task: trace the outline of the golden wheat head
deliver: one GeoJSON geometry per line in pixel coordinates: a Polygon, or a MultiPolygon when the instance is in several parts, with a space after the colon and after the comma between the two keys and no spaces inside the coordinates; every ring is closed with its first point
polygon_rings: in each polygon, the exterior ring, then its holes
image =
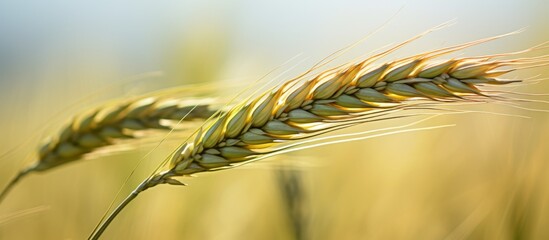
{"type": "Polygon", "coordinates": [[[495,100],[498,96],[491,96],[478,86],[508,84],[516,81],[497,79],[501,75],[525,67],[545,65],[549,63],[549,56],[506,60],[502,60],[498,57],[513,55],[517,53],[475,57],[455,58],[436,62],[433,58],[501,37],[497,36],[460,45],[441,49],[389,62],[376,65],[376,61],[407,43],[408,41],[360,62],[349,64],[329,70],[309,79],[297,78],[289,81],[258,96],[247,100],[216,116],[207,122],[186,142],[181,145],[167,160],[165,170],[152,175],[134,190],[94,232],[89,239],[97,239],[120,211],[125,206],[141,192],[158,184],[185,185],[172,177],[188,175],[201,172],[221,170],[258,160],[277,153],[286,144],[317,136],[335,130],[374,120],[391,113],[448,102],[469,102],[481,100],[495,100]]]}
{"type": "Polygon", "coordinates": [[[372,62],[389,53],[392,49],[355,64],[334,69],[323,73],[311,79],[303,81],[290,81],[275,89],[267,92],[256,98],[236,106],[225,113],[221,114],[201,128],[192,141],[185,143],[172,155],[168,170],[160,173],[151,179],[151,186],[160,183],[179,184],[169,177],[227,168],[254,160],[263,155],[275,152],[271,147],[292,141],[308,138],[333,130],[355,125],[398,110],[412,109],[425,103],[432,104],[455,101],[464,102],[493,98],[476,86],[509,84],[516,81],[501,80],[496,77],[517,69],[517,66],[547,64],[548,57],[507,60],[494,59],[496,55],[453,59],[435,62],[430,59],[488,40],[484,39],[479,41],[426,53],[371,67],[372,62]],[[500,69],[505,66],[509,68],[500,69]]]}
{"type": "Polygon", "coordinates": [[[194,105],[196,103],[163,97],[144,97],[98,108],[90,113],[77,117],[61,131],[59,135],[51,138],[39,149],[37,160],[33,165],[22,170],[7,186],[0,195],[1,201],[11,187],[23,177],[32,172],[45,171],[74,161],[82,158],[86,155],[94,152],[101,148],[116,145],[120,140],[139,137],[133,133],[137,131],[156,129],[171,129],[169,125],[163,124],[162,120],[172,120],[177,121],[182,119],[189,121],[196,119],[206,119],[214,113],[206,104],[194,105]]]}

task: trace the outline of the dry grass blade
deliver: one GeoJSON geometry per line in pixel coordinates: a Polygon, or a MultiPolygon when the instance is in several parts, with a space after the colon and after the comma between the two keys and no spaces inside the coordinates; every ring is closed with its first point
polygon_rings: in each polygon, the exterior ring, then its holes
{"type": "Polygon", "coordinates": [[[19,172],[8,184],[6,188],[0,193],[0,201],[4,198],[11,188],[22,178],[32,172],[44,171],[75,161],[95,152],[99,149],[115,145],[121,140],[141,137],[134,134],[136,131],[156,129],[170,129],[174,126],[163,122],[167,120],[177,121],[182,119],[189,121],[196,119],[206,119],[216,112],[211,110],[208,105],[194,101],[168,98],[164,97],[141,97],[136,99],[98,108],[90,113],[77,117],[61,131],[59,135],[49,139],[40,149],[35,163],[19,172]]]}
{"type": "Polygon", "coordinates": [[[502,35],[429,52],[379,65],[373,65],[376,61],[402,45],[393,48],[360,62],[344,66],[324,72],[311,79],[297,79],[289,81],[257,97],[242,103],[209,121],[197,131],[193,138],[179,147],[170,157],[165,170],[155,174],[145,181],[95,230],[90,239],[98,239],[107,226],[121,210],[125,206],[141,192],[159,184],[185,185],[172,177],[188,175],[201,172],[221,170],[254,161],[262,156],[276,154],[277,149],[272,147],[313,137],[332,130],[356,125],[390,113],[417,107],[424,103],[470,102],[500,99],[490,96],[477,87],[483,85],[498,85],[516,82],[496,79],[501,75],[525,66],[548,65],[549,60],[547,56],[509,60],[498,60],[497,57],[513,54],[461,58],[434,62],[434,58],[507,35],[502,35]]]}

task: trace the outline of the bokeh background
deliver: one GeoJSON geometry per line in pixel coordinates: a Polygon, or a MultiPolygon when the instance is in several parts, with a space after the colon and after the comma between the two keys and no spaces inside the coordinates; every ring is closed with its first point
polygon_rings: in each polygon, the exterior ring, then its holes
{"type": "MultiPolygon", "coordinates": [[[[4,185],[19,169],[31,163],[37,146],[45,136],[54,134],[75,114],[113,98],[122,98],[159,89],[193,83],[207,84],[211,89],[210,96],[227,101],[238,87],[249,85],[273,69],[278,69],[266,79],[289,79],[335,51],[357,41],[388,22],[380,31],[334,62],[343,63],[387,45],[397,43],[446,21],[455,20],[455,24],[413,43],[391,57],[399,57],[525,28],[524,33],[462,51],[463,56],[522,50],[549,39],[549,2],[544,0],[430,1],[250,1],[23,1],[1,0],[0,6],[0,153],[9,153],[0,158],[0,187],[4,185]]],[[[430,121],[424,125],[458,124],[451,128],[405,133],[296,152],[236,169],[183,179],[189,187],[160,186],[143,193],[121,213],[104,234],[104,239],[549,239],[549,148],[549,113],[523,110],[503,105],[486,104],[475,106],[475,110],[526,116],[530,119],[489,114],[450,115],[430,121]]],[[[162,145],[146,158],[126,185],[124,181],[139,160],[156,145],[148,143],[138,144],[136,150],[70,164],[42,174],[35,174],[24,179],[0,206],[0,239],[86,239],[121,187],[125,195],[159,163],[178,143],[169,142],[162,145]]],[[[549,82],[504,90],[534,93],[549,93],[549,82]]],[[[511,73],[508,77],[547,77],[548,67],[511,73]]],[[[399,121],[363,125],[347,131],[361,131],[406,124],[399,121]]],[[[531,108],[549,110],[549,104],[532,104],[531,108]]],[[[546,49],[532,55],[548,54],[546,49]]]]}

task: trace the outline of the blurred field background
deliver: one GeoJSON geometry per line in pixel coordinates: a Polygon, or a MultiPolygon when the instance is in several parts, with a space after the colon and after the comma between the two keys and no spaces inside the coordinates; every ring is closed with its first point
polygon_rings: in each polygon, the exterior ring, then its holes
{"type": "MultiPolygon", "coordinates": [[[[397,43],[453,18],[457,24],[429,35],[403,49],[391,57],[403,57],[420,52],[508,32],[527,27],[524,33],[466,50],[463,55],[480,55],[521,50],[549,40],[549,2],[542,0],[514,1],[332,1],[190,1],[19,1],[3,0],[0,6],[0,153],[11,152],[0,160],[0,184],[1,188],[21,168],[31,163],[37,147],[44,137],[55,134],[73,115],[113,98],[122,98],[154,90],[186,84],[205,84],[212,87],[209,96],[227,100],[236,92],[292,58],[267,78],[288,79],[304,71],[327,55],[362,38],[389,20],[385,28],[335,61],[340,64],[392,43],[397,43]]],[[[125,209],[104,234],[104,239],[549,239],[549,120],[549,113],[522,110],[500,105],[487,104],[473,107],[477,110],[526,116],[531,119],[485,114],[450,115],[432,120],[422,125],[458,124],[451,128],[400,134],[301,151],[231,170],[183,178],[189,187],[160,186],[143,193],[125,209]]],[[[21,181],[0,206],[0,239],[84,239],[88,236],[136,164],[156,144],[139,143],[136,150],[70,164],[42,174],[34,174],[21,181]]],[[[123,195],[129,193],[179,142],[170,140],[148,156],[122,191],[123,195]]],[[[549,93],[549,80],[538,84],[504,90],[534,93],[549,93]]],[[[545,67],[512,73],[508,77],[547,77],[549,70],[545,67]]],[[[408,120],[363,125],[344,132],[361,131],[406,124],[408,120]]],[[[548,110],[548,103],[528,106],[548,110]]],[[[547,49],[534,54],[547,54],[547,49]]]]}

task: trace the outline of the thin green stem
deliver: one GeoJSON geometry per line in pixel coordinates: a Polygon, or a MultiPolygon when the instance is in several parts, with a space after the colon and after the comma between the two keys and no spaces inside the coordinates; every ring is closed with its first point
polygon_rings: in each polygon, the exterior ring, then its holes
{"type": "Polygon", "coordinates": [[[138,193],[134,191],[119,205],[117,207],[109,216],[104,222],[100,224],[98,229],[92,233],[92,235],[87,239],[93,240],[97,240],[102,234],[114,219],[122,210],[126,205],[130,203],[133,199],[137,197],[138,193]]]}
{"type": "Polygon", "coordinates": [[[144,187],[148,184],[149,180],[148,178],[147,180],[143,182],[129,195],[119,204],[113,212],[109,214],[107,218],[97,226],[89,237],[88,240],[97,240],[107,228],[117,215],[134,199],[138,196],[138,194],[148,188],[144,187]]]}
{"type": "Polygon", "coordinates": [[[3,200],[15,185],[25,176],[34,170],[35,169],[31,167],[19,172],[8,184],[1,192],[0,195],[0,204],[3,200]]]}
{"type": "MultiPolygon", "coordinates": [[[[88,238],[88,240],[98,240],[103,233],[110,224],[123,209],[134,199],[142,192],[149,188],[156,186],[156,185],[166,183],[175,184],[168,178],[175,175],[170,171],[166,171],[152,176],[148,178],[144,181],[134,190],[115,208],[113,212],[107,215],[106,212],[98,224],[94,229],[92,233],[88,238]]],[[[180,183],[175,185],[181,185],[180,183]]]]}

